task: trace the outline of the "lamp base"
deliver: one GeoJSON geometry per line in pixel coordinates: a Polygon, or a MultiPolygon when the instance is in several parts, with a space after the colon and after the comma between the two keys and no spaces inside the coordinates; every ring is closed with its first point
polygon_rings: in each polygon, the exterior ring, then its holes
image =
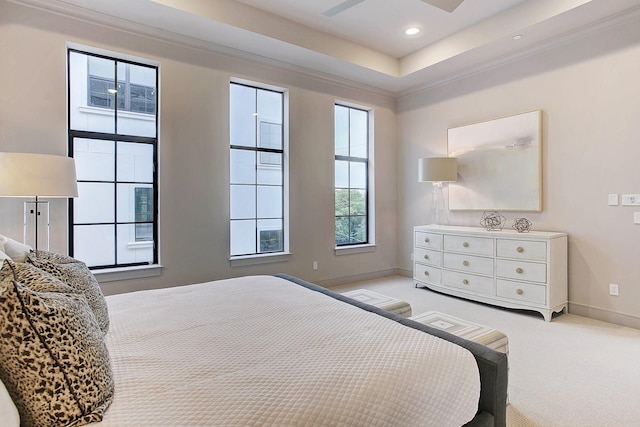
{"type": "Polygon", "coordinates": [[[37,197],[35,201],[26,201],[24,204],[24,243],[30,246],[36,250],[49,250],[49,201],[39,201],[37,197]]]}
{"type": "Polygon", "coordinates": [[[433,224],[440,225],[449,225],[449,221],[448,210],[446,209],[442,187],[442,182],[433,182],[432,201],[432,218],[433,224]]]}

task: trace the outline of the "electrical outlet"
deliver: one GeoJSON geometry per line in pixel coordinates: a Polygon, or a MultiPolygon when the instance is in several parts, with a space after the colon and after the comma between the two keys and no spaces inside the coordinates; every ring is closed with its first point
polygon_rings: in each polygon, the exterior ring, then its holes
{"type": "Polygon", "coordinates": [[[313,270],[317,270],[318,268],[318,263],[319,262],[315,261],[313,263],[313,270]]]}
{"type": "Polygon", "coordinates": [[[609,284],[609,294],[612,296],[618,296],[619,294],[619,285],[617,284],[609,284]]]}

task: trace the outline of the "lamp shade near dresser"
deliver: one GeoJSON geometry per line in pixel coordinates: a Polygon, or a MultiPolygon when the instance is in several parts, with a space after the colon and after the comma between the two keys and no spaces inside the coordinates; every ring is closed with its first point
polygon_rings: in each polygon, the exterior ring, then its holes
{"type": "Polygon", "coordinates": [[[568,301],[567,258],[567,237],[566,233],[532,231],[524,234],[509,230],[499,231],[489,231],[479,227],[469,227],[429,225],[414,227],[414,261],[413,276],[416,287],[421,286],[444,293],[472,300],[508,308],[530,310],[540,312],[546,321],[550,321],[553,313],[566,310],[568,301]]]}

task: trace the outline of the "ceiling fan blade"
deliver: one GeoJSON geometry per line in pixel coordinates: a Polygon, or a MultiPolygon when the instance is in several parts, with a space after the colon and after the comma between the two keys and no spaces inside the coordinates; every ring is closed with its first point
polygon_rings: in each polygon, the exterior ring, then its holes
{"type": "Polygon", "coordinates": [[[435,7],[439,8],[446,11],[450,13],[454,11],[464,0],[421,0],[424,2],[430,4],[435,7]]]}
{"type": "Polygon", "coordinates": [[[332,17],[364,1],[365,0],[347,0],[343,2],[334,7],[329,9],[322,13],[323,15],[328,17],[332,17]]]}

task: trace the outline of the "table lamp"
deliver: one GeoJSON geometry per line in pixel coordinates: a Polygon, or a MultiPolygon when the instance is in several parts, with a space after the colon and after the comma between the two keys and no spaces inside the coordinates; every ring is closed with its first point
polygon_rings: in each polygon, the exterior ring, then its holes
{"type": "Polygon", "coordinates": [[[24,243],[29,245],[36,249],[49,250],[49,202],[40,200],[39,197],[54,198],[78,197],[75,163],[73,158],[62,156],[28,153],[0,152],[0,197],[28,197],[36,199],[25,201],[24,207],[24,243]]]}
{"type": "Polygon", "coordinates": [[[432,219],[435,224],[448,224],[448,217],[442,190],[442,182],[455,182],[457,179],[457,159],[449,157],[435,157],[431,158],[423,158],[419,159],[418,168],[418,182],[432,182],[433,186],[432,197],[432,219]]]}

